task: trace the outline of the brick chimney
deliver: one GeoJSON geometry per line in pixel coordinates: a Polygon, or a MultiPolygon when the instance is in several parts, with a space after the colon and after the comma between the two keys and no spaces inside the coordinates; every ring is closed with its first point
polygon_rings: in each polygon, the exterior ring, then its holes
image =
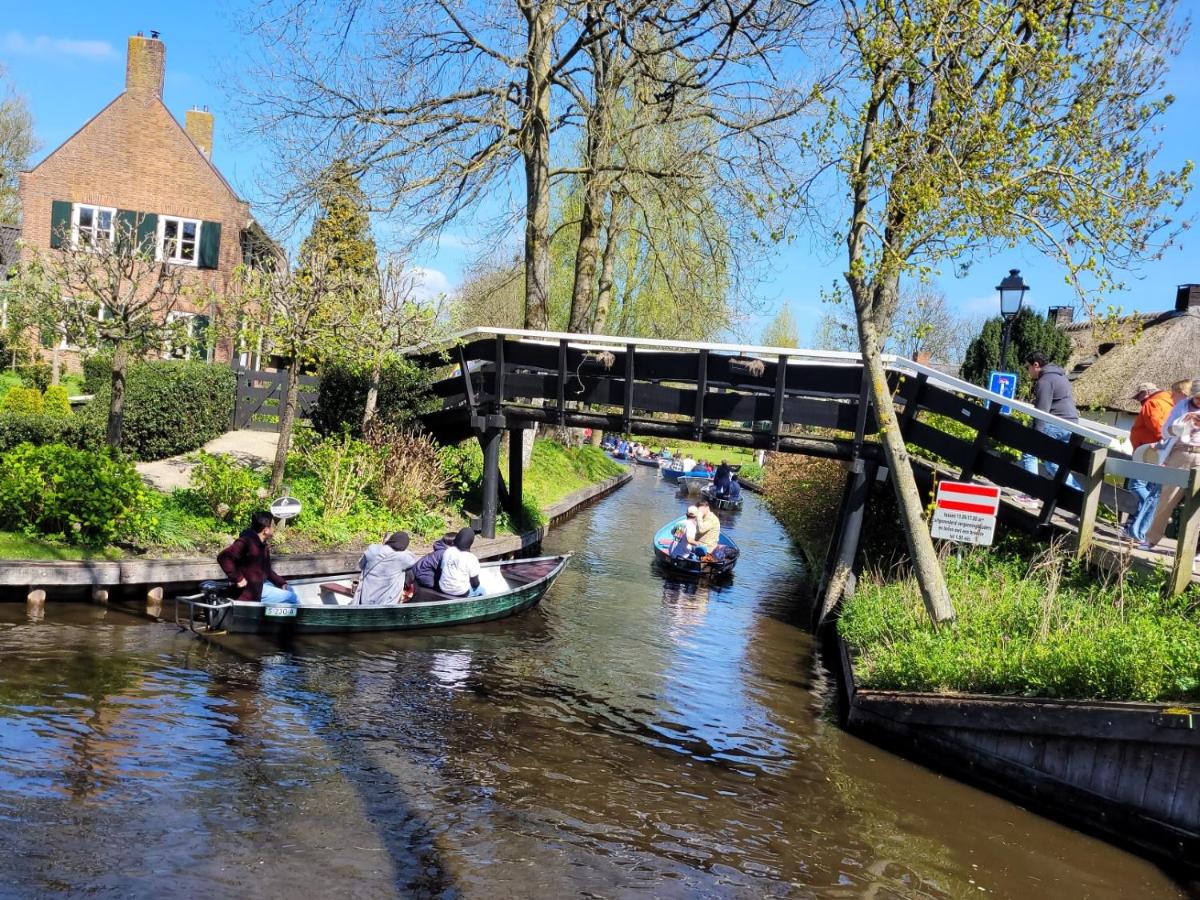
{"type": "Polygon", "coordinates": [[[213,143],[214,116],[206,107],[189,109],[186,113],[185,120],[185,131],[191,139],[207,157],[211,159],[213,143]]]}
{"type": "Polygon", "coordinates": [[[1058,328],[1072,324],[1074,317],[1074,306],[1053,306],[1048,309],[1048,318],[1051,324],[1058,328]]]}
{"type": "Polygon", "coordinates": [[[1185,284],[1177,286],[1177,290],[1175,307],[1176,311],[1184,312],[1196,309],[1200,309],[1200,284],[1185,284]]]}
{"type": "Polygon", "coordinates": [[[146,38],[140,33],[128,39],[126,91],[131,94],[162,99],[165,59],[165,45],[158,38],[157,32],[151,32],[151,38],[146,38]]]}

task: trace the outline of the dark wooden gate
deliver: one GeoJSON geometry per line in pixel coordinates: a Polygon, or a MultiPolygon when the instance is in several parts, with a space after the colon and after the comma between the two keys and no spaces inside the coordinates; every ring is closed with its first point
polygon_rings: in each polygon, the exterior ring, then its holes
{"type": "MultiPolygon", "coordinates": [[[[278,431],[288,373],[238,368],[234,418],[234,428],[267,431],[278,431]]],[[[298,419],[308,419],[317,402],[320,379],[315,376],[301,375],[297,414],[298,419]]]]}

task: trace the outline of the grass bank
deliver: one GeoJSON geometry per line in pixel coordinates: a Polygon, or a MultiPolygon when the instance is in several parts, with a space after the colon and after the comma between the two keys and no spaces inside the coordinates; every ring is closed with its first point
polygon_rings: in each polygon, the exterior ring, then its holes
{"type": "Polygon", "coordinates": [[[979,548],[948,556],[943,565],[958,617],[952,625],[935,630],[929,622],[913,578],[889,582],[877,572],[864,577],[845,606],[839,627],[855,658],[856,679],[862,687],[933,692],[958,692],[1059,698],[1146,701],[1200,701],[1200,599],[1194,591],[1176,598],[1163,597],[1161,577],[1128,572],[1120,579],[1106,583],[1063,553],[1013,534],[992,548],[979,548]]]}
{"type": "Polygon", "coordinates": [[[625,467],[609,458],[600,448],[589,445],[577,448],[564,446],[552,440],[537,440],[534,445],[529,465],[525,472],[524,493],[527,518],[533,518],[538,526],[543,523],[542,511],[576,491],[624,472],[625,467]]]}
{"type": "Polygon", "coordinates": [[[724,458],[732,465],[745,465],[754,463],[755,451],[751,449],[704,442],[687,441],[634,434],[629,440],[640,442],[656,452],[662,447],[667,447],[674,453],[677,449],[688,453],[696,460],[706,460],[716,465],[724,458]]]}

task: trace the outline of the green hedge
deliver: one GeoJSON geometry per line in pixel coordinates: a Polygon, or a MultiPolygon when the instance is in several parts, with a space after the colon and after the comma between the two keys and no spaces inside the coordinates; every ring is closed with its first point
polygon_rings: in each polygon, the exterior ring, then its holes
{"type": "MultiPolygon", "coordinates": [[[[189,361],[156,360],[131,363],[126,372],[126,401],[123,428],[122,449],[138,459],[159,459],[192,451],[231,428],[237,377],[230,367],[189,361]]],[[[99,427],[101,433],[105,431],[112,388],[107,383],[95,391],[95,399],[85,408],[82,417],[99,427]]]]}
{"type": "Polygon", "coordinates": [[[0,453],[24,443],[37,445],[60,444],[78,448],[99,445],[103,440],[103,428],[97,428],[95,422],[78,416],[60,416],[41,414],[1,413],[0,418],[0,453]]]}
{"type": "MultiPolygon", "coordinates": [[[[358,369],[330,364],[322,370],[318,401],[311,418],[313,426],[319,433],[327,435],[347,430],[354,434],[359,434],[368,391],[369,375],[358,369]]],[[[427,372],[401,360],[390,362],[384,370],[378,397],[376,414],[381,422],[400,425],[407,424],[436,406],[437,399],[428,393],[430,380],[427,372]]]]}
{"type": "Polygon", "coordinates": [[[55,445],[37,447],[24,443],[0,456],[0,528],[23,531],[30,530],[74,544],[104,545],[139,527],[147,490],[130,462],[102,453],[55,445]]]}

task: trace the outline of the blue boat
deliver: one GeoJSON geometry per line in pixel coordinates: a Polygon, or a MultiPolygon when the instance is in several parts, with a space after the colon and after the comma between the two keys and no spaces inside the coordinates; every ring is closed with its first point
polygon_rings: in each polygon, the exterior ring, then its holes
{"type": "Polygon", "coordinates": [[[686,478],[693,478],[707,481],[711,479],[711,474],[696,470],[685,472],[680,468],[676,468],[672,465],[661,469],[661,473],[664,479],[674,482],[686,478]]]}
{"type": "Polygon", "coordinates": [[[653,541],[653,550],[656,558],[665,567],[677,572],[693,575],[721,575],[732,571],[740,554],[739,549],[734,541],[723,530],[719,538],[719,546],[712,554],[700,559],[692,557],[672,557],[669,552],[674,541],[673,532],[684,525],[686,519],[681,517],[663,526],[655,535],[653,541]]]}

